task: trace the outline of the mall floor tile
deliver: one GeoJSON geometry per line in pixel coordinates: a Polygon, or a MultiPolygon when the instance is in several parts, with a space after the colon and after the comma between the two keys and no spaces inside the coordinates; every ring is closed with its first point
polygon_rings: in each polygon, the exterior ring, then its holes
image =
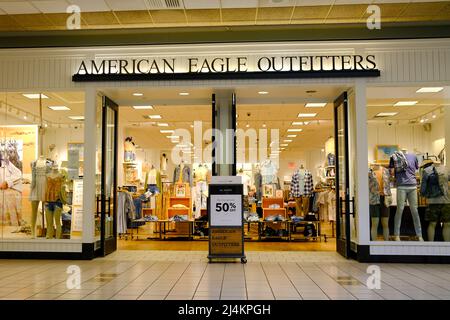
{"type": "Polygon", "coordinates": [[[416,264],[379,264],[380,272],[379,287],[369,288],[366,283],[370,275],[367,271],[369,264],[361,263],[343,258],[334,252],[247,252],[248,263],[244,265],[239,263],[208,263],[206,251],[131,251],[121,250],[106,257],[88,261],[13,260],[0,260],[0,299],[5,300],[109,300],[275,300],[382,300],[406,300],[415,299],[450,300],[450,267],[446,265],[416,264]],[[74,265],[80,267],[81,273],[77,283],[79,290],[68,279],[67,268],[74,265]]]}

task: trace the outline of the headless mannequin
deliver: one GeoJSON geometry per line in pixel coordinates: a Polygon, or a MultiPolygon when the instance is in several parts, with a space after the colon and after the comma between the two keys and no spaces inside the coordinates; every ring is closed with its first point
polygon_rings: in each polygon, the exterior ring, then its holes
{"type": "MultiPolygon", "coordinates": [[[[383,237],[385,241],[389,241],[389,217],[382,217],[380,213],[380,217],[372,217],[371,220],[372,224],[371,225],[371,237],[372,241],[376,241],[377,240],[378,232],[378,228],[380,220],[382,225],[383,231],[383,237]]],[[[379,164],[374,163],[372,167],[374,171],[382,170],[379,164]]],[[[381,206],[385,204],[380,203],[380,207],[381,206]]],[[[389,206],[388,209],[389,211],[389,206]]]]}
{"type": "MultiPolygon", "coordinates": [[[[434,241],[435,237],[435,233],[437,224],[437,221],[430,221],[427,229],[428,241],[434,241]]],[[[443,225],[442,235],[444,241],[450,241],[450,222],[444,222],[443,225]]]]}
{"type": "MultiPolygon", "coordinates": [[[[60,239],[62,231],[61,224],[62,204],[61,207],[54,204],[57,202],[47,202],[45,210],[47,228],[46,239],[52,239],[54,235],[53,227],[56,226],[56,239],[60,239]]],[[[58,167],[54,165],[51,172],[46,176],[52,179],[56,179],[61,176],[59,172],[58,167]]],[[[60,198],[59,201],[63,201],[60,198]]]]}
{"type": "MultiPolygon", "coordinates": [[[[33,200],[35,201],[31,201],[31,211],[32,215],[31,220],[31,234],[32,238],[35,238],[36,234],[36,226],[37,216],[39,204],[42,200],[33,200]]],[[[46,160],[44,156],[40,156],[36,162],[36,169],[37,167],[41,168],[46,167],[46,160]]]]}

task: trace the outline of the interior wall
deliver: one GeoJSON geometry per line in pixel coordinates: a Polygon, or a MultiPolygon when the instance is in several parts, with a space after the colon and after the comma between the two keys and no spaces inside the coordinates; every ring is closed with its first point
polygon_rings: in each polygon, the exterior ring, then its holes
{"type": "Polygon", "coordinates": [[[428,152],[431,155],[438,155],[444,146],[445,142],[445,125],[443,117],[431,122],[431,129],[427,131],[424,125],[420,124],[408,125],[409,124],[399,125],[378,124],[370,123],[368,125],[368,154],[369,162],[375,161],[375,149],[376,145],[397,145],[402,148],[419,153],[424,153],[428,152]]]}
{"type": "Polygon", "coordinates": [[[63,161],[67,161],[67,143],[84,143],[84,132],[83,128],[79,127],[77,129],[73,128],[46,128],[45,131],[43,140],[44,150],[44,154],[47,154],[49,145],[54,144],[56,145],[56,152],[58,155],[58,160],[60,164],[62,160],[63,161]]]}
{"type": "Polygon", "coordinates": [[[291,178],[295,170],[297,170],[301,164],[312,173],[313,177],[314,184],[318,182],[317,173],[317,168],[325,163],[326,157],[325,152],[323,147],[318,147],[318,148],[299,151],[290,151],[282,153],[279,162],[279,170],[278,175],[282,184],[285,176],[291,178]],[[294,168],[290,167],[294,165],[294,168]]]}

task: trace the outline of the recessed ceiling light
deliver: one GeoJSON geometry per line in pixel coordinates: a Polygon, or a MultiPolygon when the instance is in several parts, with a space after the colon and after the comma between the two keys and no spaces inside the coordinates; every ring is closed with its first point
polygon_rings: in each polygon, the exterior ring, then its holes
{"type": "Polygon", "coordinates": [[[422,87],[415,92],[418,93],[434,93],[439,92],[443,90],[443,87],[422,87]]]}
{"type": "Polygon", "coordinates": [[[247,123],[246,128],[249,128],[251,126],[248,124],[247,123]]]}
{"type": "Polygon", "coordinates": [[[289,129],[286,131],[291,132],[301,132],[304,130],[302,129],[289,129]]]}
{"type": "Polygon", "coordinates": [[[396,103],[395,102],[394,106],[412,106],[417,104],[419,102],[417,101],[400,101],[396,103]]]}
{"type": "Polygon", "coordinates": [[[143,93],[139,93],[135,92],[137,93],[133,93],[133,96],[143,96],[143,93]]]}
{"type": "Polygon", "coordinates": [[[290,139],[287,139],[283,140],[283,142],[290,142],[294,141],[290,139]]]}
{"type": "Polygon", "coordinates": [[[288,138],[294,138],[298,136],[296,135],[290,134],[292,135],[287,135],[288,138]]]}
{"type": "Polygon", "coordinates": [[[69,118],[73,120],[84,120],[84,116],[70,116],[67,118],[69,118]]]}
{"type": "Polygon", "coordinates": [[[397,112],[382,112],[380,113],[379,113],[375,116],[378,117],[389,117],[394,116],[398,114],[397,112]]]}
{"type": "Polygon", "coordinates": [[[162,118],[161,115],[148,115],[147,118],[152,119],[161,119],[162,118]]]}
{"type": "Polygon", "coordinates": [[[194,125],[191,124],[190,127],[193,128],[194,128],[194,125]]]}
{"type": "Polygon", "coordinates": [[[27,120],[27,116],[25,115],[23,116],[24,120],[27,120]]]}
{"type": "Polygon", "coordinates": [[[139,110],[144,110],[153,109],[153,106],[149,105],[145,105],[141,106],[133,106],[134,109],[139,110]]]}
{"type": "Polygon", "coordinates": [[[169,133],[174,133],[174,130],[160,130],[160,133],[164,133],[162,134],[169,133]]]}
{"type": "Polygon", "coordinates": [[[285,150],[285,148],[281,148],[280,150],[285,150]]]}
{"type": "Polygon", "coordinates": [[[324,107],[326,106],[326,103],[306,103],[305,107],[309,108],[313,108],[324,107]]]}
{"type": "Polygon", "coordinates": [[[167,123],[157,123],[157,126],[164,127],[166,127],[170,125],[167,123]]]}
{"type": "Polygon", "coordinates": [[[24,94],[22,95],[30,99],[39,99],[41,97],[43,99],[49,99],[47,98],[49,97],[44,94],[35,93],[32,93],[28,94],[24,94]]]}
{"type": "Polygon", "coordinates": [[[180,92],[179,95],[182,96],[187,96],[191,93],[185,92],[180,92]]]}
{"type": "Polygon", "coordinates": [[[281,147],[285,147],[289,145],[287,144],[280,144],[281,147]]]}
{"type": "Polygon", "coordinates": [[[71,109],[65,106],[48,106],[49,109],[56,111],[67,111],[71,110],[71,109]]]}
{"type": "Polygon", "coordinates": [[[316,113],[299,113],[298,116],[300,119],[301,117],[310,118],[314,117],[318,114],[316,113]]]}
{"type": "Polygon", "coordinates": [[[261,126],[265,128],[266,128],[266,124],[265,123],[261,126]]]}
{"type": "Polygon", "coordinates": [[[265,95],[269,93],[270,92],[264,91],[259,91],[258,94],[263,95],[265,95]]]}
{"type": "Polygon", "coordinates": [[[293,123],[292,121],[292,125],[304,125],[304,122],[298,122],[294,121],[293,123]]]}

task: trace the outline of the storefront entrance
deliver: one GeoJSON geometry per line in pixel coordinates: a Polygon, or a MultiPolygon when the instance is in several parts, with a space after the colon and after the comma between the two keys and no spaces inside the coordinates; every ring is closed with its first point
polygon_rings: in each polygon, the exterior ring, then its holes
{"type": "Polygon", "coordinates": [[[351,198],[343,192],[348,181],[348,145],[340,146],[349,138],[341,138],[341,132],[347,124],[347,93],[340,95],[341,104],[333,106],[332,99],[344,89],[340,87],[271,87],[265,91],[260,87],[238,87],[232,90],[177,88],[156,91],[137,89],[102,91],[109,96],[103,98],[101,194],[98,198],[101,233],[100,247],[102,256],[115,250],[115,235],[120,249],[207,250],[208,231],[206,199],[210,177],[228,169],[217,163],[222,150],[210,148],[213,141],[212,129],[224,121],[224,113],[233,118],[230,127],[236,134],[231,143],[234,147],[229,165],[231,174],[241,176],[244,184],[245,237],[247,250],[266,251],[276,250],[301,251],[337,251],[348,258],[347,242],[350,238],[350,225],[341,229],[350,220],[345,218],[351,198]],[[231,103],[227,111],[217,105],[225,99],[231,103]],[[199,133],[201,141],[196,141],[199,133]]]}

